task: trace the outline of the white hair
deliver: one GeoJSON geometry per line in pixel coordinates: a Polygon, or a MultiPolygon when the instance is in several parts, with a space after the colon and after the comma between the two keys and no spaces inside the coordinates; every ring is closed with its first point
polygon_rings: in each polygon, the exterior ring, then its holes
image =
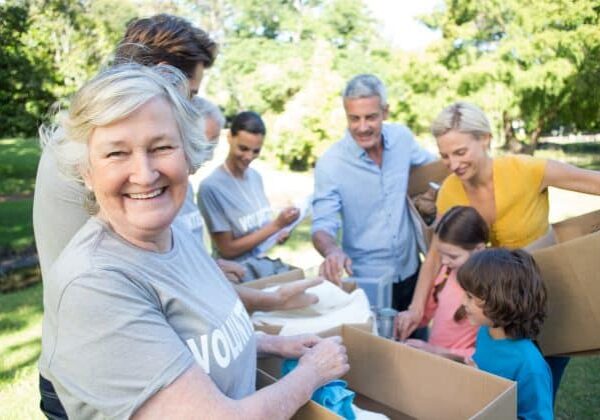
{"type": "Polygon", "coordinates": [[[206,150],[208,146],[203,127],[203,120],[199,112],[185,96],[187,81],[184,75],[174,67],[162,65],[151,68],[133,63],[127,63],[108,68],[89,81],[73,96],[68,112],[57,113],[56,124],[40,127],[40,135],[43,146],[51,149],[55,156],[60,170],[67,178],[83,184],[83,174],[89,164],[88,151],[88,142],[95,128],[105,126],[124,118],[131,114],[152,99],[158,97],[165,99],[171,108],[181,137],[184,152],[190,173],[195,172],[206,159],[206,150]]]}
{"type": "Polygon", "coordinates": [[[203,118],[210,118],[214,120],[217,124],[220,131],[224,128],[226,120],[222,112],[218,106],[212,102],[206,99],[199,96],[194,96],[191,100],[193,105],[197,108],[203,118]]]}

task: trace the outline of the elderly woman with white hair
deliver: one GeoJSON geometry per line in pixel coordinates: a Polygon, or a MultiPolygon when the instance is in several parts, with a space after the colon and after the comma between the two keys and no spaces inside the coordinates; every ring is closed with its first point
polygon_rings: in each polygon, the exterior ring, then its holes
{"type": "Polygon", "coordinates": [[[248,315],[233,289],[207,253],[174,221],[185,198],[188,174],[198,168],[205,157],[205,138],[197,128],[199,115],[186,98],[154,70],[137,65],[123,65],[106,70],[82,87],[73,98],[69,112],[56,127],[43,130],[46,147],[52,148],[63,171],[86,185],[96,212],[75,235],[50,270],[45,283],[42,352],[39,364],[41,373],[53,383],[70,418],[139,417],[174,418],[288,418],[309,399],[316,388],[348,371],[346,351],[337,338],[323,339],[313,336],[284,338],[254,334],[248,315]],[[277,383],[255,392],[255,371],[257,351],[299,358],[299,367],[277,383]]]}

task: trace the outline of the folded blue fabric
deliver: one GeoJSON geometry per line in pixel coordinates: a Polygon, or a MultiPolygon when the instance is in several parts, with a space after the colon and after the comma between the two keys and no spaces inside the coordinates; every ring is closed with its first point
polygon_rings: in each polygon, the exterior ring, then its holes
{"type": "MultiPolygon", "coordinates": [[[[347,388],[347,383],[342,380],[334,380],[316,390],[313,394],[311,399],[321,405],[325,407],[346,419],[351,420],[355,420],[356,417],[352,408],[353,401],[355,393],[347,388]]],[[[282,369],[282,375],[286,375],[298,365],[298,359],[288,359],[283,362],[282,369]]]]}

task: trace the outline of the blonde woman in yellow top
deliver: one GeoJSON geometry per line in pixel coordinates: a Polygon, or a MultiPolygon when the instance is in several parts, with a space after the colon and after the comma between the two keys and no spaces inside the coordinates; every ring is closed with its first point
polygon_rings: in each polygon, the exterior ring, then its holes
{"type": "MultiPolygon", "coordinates": [[[[489,153],[492,136],[490,123],[481,109],[469,102],[456,102],[443,110],[432,123],[431,130],[437,142],[441,158],[452,173],[444,182],[439,192],[437,202],[439,219],[451,206],[464,205],[475,207],[489,225],[492,245],[513,248],[531,247],[537,245],[547,237],[550,229],[548,218],[548,186],[580,192],[600,195],[600,172],[582,169],[558,161],[515,155],[492,158],[489,153]]],[[[421,269],[412,302],[408,310],[400,313],[397,319],[398,336],[401,340],[407,338],[417,326],[422,318],[425,303],[436,274],[440,267],[440,259],[435,246],[431,246],[421,269]]],[[[555,377],[555,388],[561,379],[555,377]]]]}

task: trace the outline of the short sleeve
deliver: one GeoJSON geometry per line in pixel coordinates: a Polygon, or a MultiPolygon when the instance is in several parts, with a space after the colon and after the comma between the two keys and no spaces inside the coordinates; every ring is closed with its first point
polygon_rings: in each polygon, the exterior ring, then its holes
{"type": "Polygon", "coordinates": [[[531,157],[533,156],[519,155],[514,157],[518,162],[519,173],[521,172],[520,180],[527,180],[527,181],[534,191],[538,192],[544,178],[547,163],[546,159],[531,157]]]}
{"type": "Polygon", "coordinates": [[[194,363],[192,354],[167,321],[163,314],[157,298],[149,291],[118,273],[99,270],[78,278],[71,282],[62,293],[57,310],[57,326],[48,365],[60,399],[67,406],[85,416],[84,406],[100,412],[106,417],[117,418],[128,417],[155,393],[172,382],[194,363]]]}
{"type": "Polygon", "coordinates": [[[414,137],[413,133],[407,128],[405,128],[406,134],[410,141],[410,162],[411,166],[421,166],[432,162],[436,160],[436,156],[431,153],[425,149],[418,143],[414,137]]]}
{"type": "Polygon", "coordinates": [[[331,178],[323,166],[323,162],[319,162],[315,169],[315,183],[314,196],[312,204],[313,219],[312,224],[312,234],[318,231],[323,231],[335,238],[340,227],[339,213],[341,209],[341,198],[337,185],[331,178]]]}
{"type": "Polygon", "coordinates": [[[553,418],[553,410],[551,377],[549,373],[532,373],[521,379],[519,377],[517,393],[517,413],[519,419],[536,420],[544,420],[553,418]]]}
{"type": "Polygon", "coordinates": [[[218,193],[212,185],[205,182],[200,184],[198,195],[198,204],[209,231],[212,233],[217,232],[225,232],[232,231],[233,229],[226,216],[226,212],[218,198],[218,193]]]}

